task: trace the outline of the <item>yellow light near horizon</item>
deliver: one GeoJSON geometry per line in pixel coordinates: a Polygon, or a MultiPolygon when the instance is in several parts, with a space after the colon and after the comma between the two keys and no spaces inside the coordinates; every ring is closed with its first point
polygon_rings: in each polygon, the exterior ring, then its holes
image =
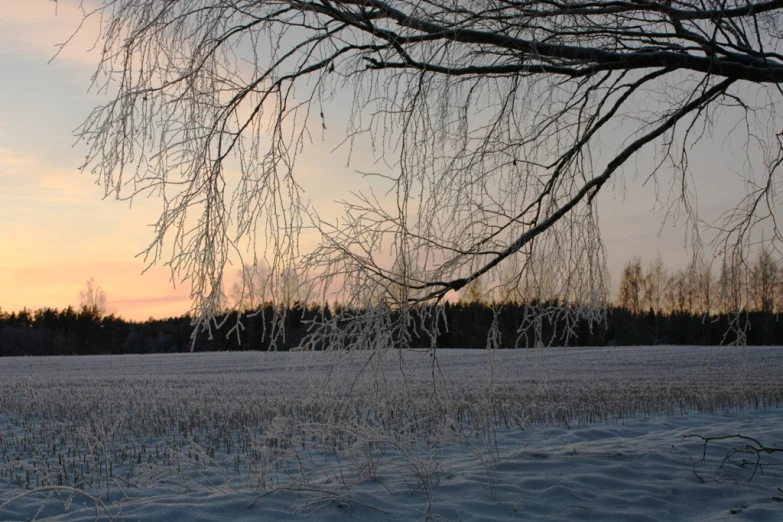
{"type": "Polygon", "coordinates": [[[0,307],[7,312],[16,312],[25,307],[29,310],[49,307],[61,309],[70,306],[78,307],[79,292],[83,290],[89,277],[94,277],[95,281],[107,295],[109,311],[126,319],[138,321],[151,317],[158,318],[180,316],[188,312],[190,307],[189,292],[184,288],[172,288],[165,269],[156,267],[140,275],[141,264],[119,262],[113,263],[49,265],[43,264],[32,264],[0,272],[0,288],[4,288],[0,296],[0,307]],[[76,274],[92,274],[77,279],[76,274]]]}

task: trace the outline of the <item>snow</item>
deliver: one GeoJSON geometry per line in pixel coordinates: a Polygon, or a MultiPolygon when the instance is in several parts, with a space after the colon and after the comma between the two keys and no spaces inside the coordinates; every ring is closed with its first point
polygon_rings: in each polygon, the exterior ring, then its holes
{"type": "Polygon", "coordinates": [[[0,358],[0,520],[289,520],[564,520],[783,520],[783,454],[760,453],[762,467],[753,474],[754,452],[737,453],[724,461],[729,451],[748,449],[743,439],[710,440],[705,455],[703,437],[749,436],[768,448],[783,448],[783,348],[641,347],[499,351],[448,350],[436,353],[353,354],[239,353],[94,357],[0,358]]]}

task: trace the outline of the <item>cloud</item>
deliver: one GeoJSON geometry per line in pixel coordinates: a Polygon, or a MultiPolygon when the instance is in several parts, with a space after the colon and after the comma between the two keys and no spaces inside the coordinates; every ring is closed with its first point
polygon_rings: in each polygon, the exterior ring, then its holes
{"type": "Polygon", "coordinates": [[[71,39],[70,43],[60,52],[59,59],[73,63],[94,67],[97,63],[97,57],[86,52],[95,45],[100,32],[99,17],[88,18],[74,37],[74,34],[88,12],[95,9],[96,1],[74,2],[31,2],[3,2],[3,15],[0,19],[0,41],[5,43],[0,54],[21,55],[31,52],[48,61],[55,56],[63,43],[71,39]]]}
{"type": "Polygon", "coordinates": [[[5,148],[0,147],[0,168],[4,170],[12,169],[21,169],[33,167],[35,164],[35,160],[28,156],[23,155],[5,148]]]}
{"type": "Polygon", "coordinates": [[[132,298],[115,299],[112,301],[116,304],[130,305],[158,303],[166,304],[171,303],[180,303],[184,302],[189,303],[190,301],[188,296],[182,295],[156,295],[152,296],[147,296],[132,298]]]}
{"type": "Polygon", "coordinates": [[[68,204],[77,205],[83,210],[93,208],[100,203],[101,192],[75,169],[66,169],[52,165],[33,156],[4,148],[0,148],[0,200],[3,206],[37,211],[53,204],[68,204]]]}

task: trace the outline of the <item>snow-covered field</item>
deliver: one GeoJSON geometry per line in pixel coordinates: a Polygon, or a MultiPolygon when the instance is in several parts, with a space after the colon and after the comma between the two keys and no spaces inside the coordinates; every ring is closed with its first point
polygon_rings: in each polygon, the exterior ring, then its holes
{"type": "Polygon", "coordinates": [[[378,520],[783,520],[783,452],[765,452],[763,448],[783,448],[783,348],[647,347],[497,351],[458,350],[385,354],[218,353],[177,355],[48,358],[0,358],[0,520],[378,520]],[[729,435],[752,437],[708,440],[729,435]]]}

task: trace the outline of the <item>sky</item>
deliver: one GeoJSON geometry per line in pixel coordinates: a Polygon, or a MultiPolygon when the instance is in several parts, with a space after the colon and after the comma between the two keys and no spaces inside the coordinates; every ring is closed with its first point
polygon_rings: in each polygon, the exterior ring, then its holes
{"type": "Polygon", "coordinates": [[[89,175],[78,170],[87,150],[75,144],[73,132],[102,97],[89,90],[91,76],[96,66],[97,54],[88,52],[92,42],[78,38],[59,56],[50,62],[57,50],[56,44],[64,42],[79,24],[81,17],[75,2],[60,1],[58,6],[45,0],[24,1],[0,0],[0,66],[4,79],[0,84],[0,307],[8,312],[27,308],[79,306],[79,294],[91,276],[107,295],[109,310],[131,320],[180,315],[189,310],[189,289],[183,286],[173,287],[166,267],[156,266],[141,275],[147,264],[136,256],[148,243],[148,224],[154,221],[154,205],[141,201],[129,208],[127,204],[102,199],[102,190],[89,175]]]}
{"type": "MultiPolygon", "coordinates": [[[[59,43],[66,41],[82,20],[78,1],[0,0],[0,69],[4,78],[0,85],[0,307],[6,311],[78,305],[78,295],[90,277],[106,292],[109,310],[125,318],[134,320],[181,315],[190,309],[189,288],[182,284],[173,285],[168,268],[157,264],[142,274],[147,265],[138,255],[152,239],[149,224],[156,220],[156,201],[136,200],[131,208],[125,203],[102,198],[103,192],[88,173],[78,171],[87,150],[75,141],[74,130],[104,98],[89,87],[99,57],[87,35],[94,34],[94,27],[87,27],[53,60],[59,43]]],[[[662,223],[662,216],[654,212],[655,190],[640,183],[647,165],[638,165],[639,175],[626,175],[627,185],[614,187],[602,196],[600,213],[611,273],[615,279],[624,264],[636,254],[649,261],[659,254],[669,268],[681,268],[686,262],[682,224],[662,223]]],[[[703,149],[691,155],[696,158],[695,172],[701,173],[699,203],[708,216],[723,208],[737,187],[723,182],[720,174],[732,161],[737,151],[706,139],[703,149]]],[[[357,173],[344,167],[344,159],[337,159],[325,173],[321,157],[300,162],[301,170],[318,169],[325,182],[320,185],[316,199],[338,199],[346,181],[357,173]]]]}

